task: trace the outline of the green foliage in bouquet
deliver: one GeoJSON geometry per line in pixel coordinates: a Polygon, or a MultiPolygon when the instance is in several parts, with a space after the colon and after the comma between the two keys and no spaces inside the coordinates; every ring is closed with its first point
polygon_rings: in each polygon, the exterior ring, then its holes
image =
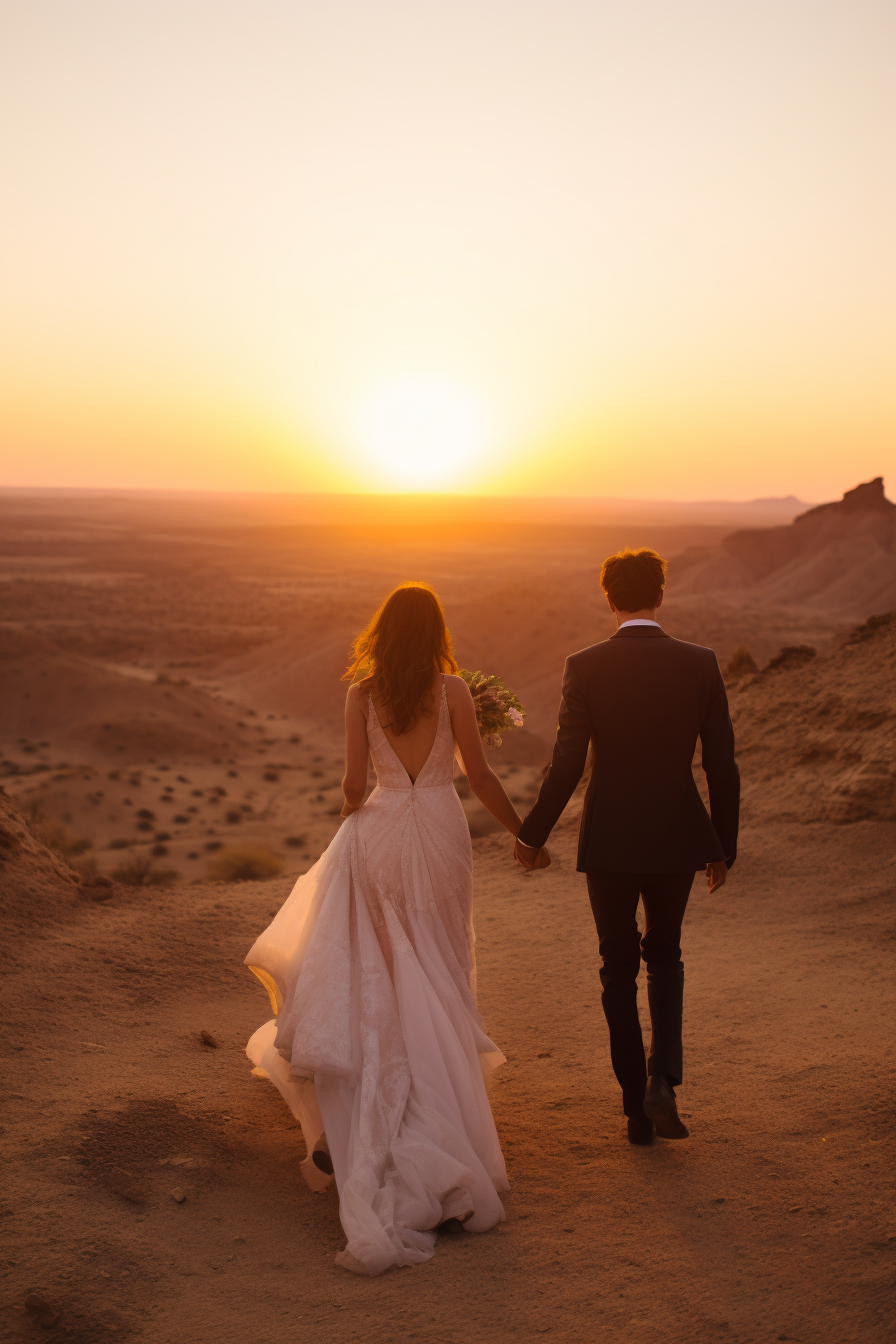
{"type": "Polygon", "coordinates": [[[466,682],[473,697],[480,734],[486,746],[495,747],[502,745],[502,733],[522,726],[525,711],[520,701],[497,675],[487,675],[479,671],[472,672],[461,668],[458,673],[466,682]]]}

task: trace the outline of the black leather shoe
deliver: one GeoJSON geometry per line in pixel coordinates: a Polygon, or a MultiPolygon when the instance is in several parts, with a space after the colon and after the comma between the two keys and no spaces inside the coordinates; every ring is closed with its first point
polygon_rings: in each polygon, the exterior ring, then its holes
{"type": "Polygon", "coordinates": [[[645,1112],[655,1124],[657,1135],[667,1139],[682,1139],[689,1137],[689,1131],[678,1116],[676,1098],[669,1080],[664,1075],[653,1075],[648,1079],[644,1105],[645,1112]]]}
{"type": "Polygon", "coordinates": [[[634,1145],[644,1146],[651,1145],[654,1139],[654,1123],[646,1114],[641,1117],[627,1117],[627,1130],[629,1142],[634,1145]]]}

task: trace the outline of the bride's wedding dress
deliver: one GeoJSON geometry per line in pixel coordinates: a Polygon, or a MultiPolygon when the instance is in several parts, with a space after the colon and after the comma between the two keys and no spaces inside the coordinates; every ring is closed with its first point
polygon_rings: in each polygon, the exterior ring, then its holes
{"type": "Polygon", "coordinates": [[[277,1085],[301,1126],[309,1154],[301,1168],[313,1190],[325,1188],[330,1179],[312,1163],[311,1151],[324,1132],[336,1175],[347,1246],[335,1259],[347,1268],[374,1276],[390,1266],[419,1263],[433,1256],[436,1226],[449,1218],[464,1220],[469,1231],[486,1231],[505,1217],[497,1191],[507,1189],[506,1174],[484,1080],[505,1058],[485,1034],[475,1001],[471,842],[464,813],[453,785],[454,741],[443,683],[436,737],[428,760],[413,783],[383,733],[372,700],[368,709],[368,738],[378,784],[363,807],[346,820],[325,854],[298,882],[278,914],[252,948],[245,962],[268,990],[276,1017],[253,1034],[246,1050],[256,1069],[277,1085]]]}

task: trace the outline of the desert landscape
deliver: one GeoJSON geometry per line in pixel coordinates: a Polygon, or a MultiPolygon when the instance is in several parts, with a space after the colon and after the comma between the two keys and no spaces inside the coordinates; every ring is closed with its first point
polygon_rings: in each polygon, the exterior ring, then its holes
{"type": "Polygon", "coordinates": [[[607,1340],[873,1342],[890,1338],[894,1247],[888,1060],[894,876],[896,510],[878,477],[816,508],[792,499],[691,507],[564,502],[156,495],[138,492],[0,490],[0,871],[5,919],[8,1104],[4,1339],[226,1344],[296,1335],[311,1341],[607,1340]],[[296,1125],[271,1086],[251,1076],[243,1045],[267,1013],[265,996],[241,963],[251,942],[340,826],[344,672],[351,638],[397,581],[425,578],[443,598],[460,665],[501,674],[527,707],[526,726],[494,753],[495,767],[521,811],[534,799],[551,749],[564,657],[614,629],[597,582],[602,557],[623,545],[652,545],[670,560],[663,624],[670,634],[715,648],[729,688],[744,794],[742,851],[727,887],[710,897],[698,882],[685,925],[687,1079],[680,1098],[693,1137],[641,1151],[625,1143],[599,999],[597,940],[573,849],[580,795],[573,799],[551,845],[552,869],[525,875],[461,776],[456,781],[474,839],[480,1004],[488,1030],[508,1055],[492,1097],[512,1180],[505,1224],[489,1235],[445,1237],[430,1264],[362,1281],[333,1266],[341,1235],[335,1195],[312,1196],[297,1171],[304,1154],[296,1125]],[[667,1286],[661,1304],[642,1291],[648,1266],[667,1286]]]}

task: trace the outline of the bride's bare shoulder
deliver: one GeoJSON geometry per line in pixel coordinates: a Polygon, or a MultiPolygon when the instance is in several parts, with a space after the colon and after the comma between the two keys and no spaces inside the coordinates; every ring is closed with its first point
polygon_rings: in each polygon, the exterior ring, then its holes
{"type": "Polygon", "coordinates": [[[459,704],[470,698],[470,693],[466,681],[460,675],[450,674],[445,674],[444,679],[449,704],[459,704]]]}
{"type": "Polygon", "coordinates": [[[369,695],[369,686],[363,681],[352,683],[349,687],[347,693],[346,702],[347,708],[351,707],[357,709],[366,717],[369,695]]]}

